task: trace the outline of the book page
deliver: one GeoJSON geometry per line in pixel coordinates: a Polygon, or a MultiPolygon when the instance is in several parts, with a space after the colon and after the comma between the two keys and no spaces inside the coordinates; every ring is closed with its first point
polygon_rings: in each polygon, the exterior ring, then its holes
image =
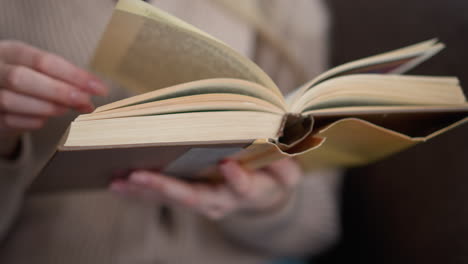
{"type": "Polygon", "coordinates": [[[254,97],[244,95],[223,93],[203,94],[185,96],[159,101],[151,101],[146,103],[127,106],[106,111],[81,115],[74,121],[94,120],[137,116],[158,115],[195,112],[228,111],[249,111],[275,113],[279,115],[283,115],[284,111],[272,104],[254,97]]]}
{"type": "Polygon", "coordinates": [[[461,105],[466,104],[466,99],[460,86],[457,78],[449,77],[435,77],[373,74],[354,74],[331,79],[321,83],[309,90],[299,98],[290,110],[298,113],[313,110],[337,107],[364,106],[403,105],[461,105]]]}
{"type": "Polygon", "coordinates": [[[161,11],[149,4],[139,1],[121,0],[118,5],[102,38],[91,65],[93,69],[124,86],[141,91],[150,91],[183,83],[199,80],[215,78],[231,78],[245,80],[259,84],[270,89],[279,96],[283,96],[279,90],[267,74],[251,61],[221,42],[193,27],[161,11]]]}
{"type": "Polygon", "coordinates": [[[117,101],[97,108],[93,113],[98,113],[129,106],[143,104],[151,102],[162,101],[180,97],[197,95],[222,93],[226,94],[245,95],[260,99],[270,103],[280,108],[285,112],[286,110],[286,106],[283,98],[278,96],[270,90],[258,84],[237,79],[206,79],[208,80],[203,80],[186,83],[160,89],[150,92],[117,101]]]}
{"type": "Polygon", "coordinates": [[[177,144],[182,145],[196,142],[207,143],[243,141],[254,140],[260,138],[270,138],[274,139],[278,137],[283,121],[283,115],[263,112],[243,111],[215,111],[209,112],[182,113],[166,115],[155,115],[84,121],[75,121],[71,123],[69,132],[64,147],[100,147],[122,145],[177,144]]]}
{"type": "Polygon", "coordinates": [[[291,107],[305,93],[310,89],[325,81],[336,77],[353,74],[364,73],[397,74],[401,74],[415,67],[433,56],[445,47],[444,44],[438,42],[434,39],[392,51],[376,55],[366,58],[350,62],[333,68],[327,71],[298,88],[295,92],[287,97],[287,102],[291,107]]]}

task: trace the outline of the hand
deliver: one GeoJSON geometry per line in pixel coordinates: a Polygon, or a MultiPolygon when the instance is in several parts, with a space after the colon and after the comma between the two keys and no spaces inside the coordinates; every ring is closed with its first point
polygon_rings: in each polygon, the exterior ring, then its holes
{"type": "Polygon", "coordinates": [[[17,41],[0,41],[0,139],[4,139],[11,135],[17,135],[22,132],[41,128],[48,118],[64,114],[70,108],[83,112],[89,112],[93,110],[93,106],[90,100],[90,95],[105,95],[109,90],[95,77],[58,56],[17,41]]]}
{"type": "Polygon", "coordinates": [[[218,167],[224,178],[224,182],[216,185],[197,183],[191,184],[163,174],[142,170],[131,173],[127,181],[120,180],[114,181],[111,185],[111,190],[119,193],[135,195],[150,199],[164,200],[171,203],[187,207],[206,216],[211,219],[219,219],[240,210],[255,212],[266,212],[282,205],[299,182],[303,174],[297,162],[292,159],[284,159],[273,163],[264,169],[249,172],[243,169],[236,161],[228,160],[221,163],[218,167]]]}

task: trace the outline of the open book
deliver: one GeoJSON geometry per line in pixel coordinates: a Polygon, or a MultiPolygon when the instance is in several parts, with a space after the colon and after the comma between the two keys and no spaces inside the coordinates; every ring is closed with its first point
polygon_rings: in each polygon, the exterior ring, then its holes
{"type": "Polygon", "coordinates": [[[355,166],[377,160],[426,140],[468,120],[468,105],[456,77],[400,76],[443,49],[444,45],[433,40],[345,64],[327,71],[299,88],[285,99],[270,77],[250,60],[242,56],[220,41],[192,26],[142,1],[120,0],[97,49],[92,64],[93,69],[123,86],[149,92],[99,107],[93,113],[79,116],[71,125],[52,159],[32,186],[36,190],[57,190],[105,186],[114,172],[137,168],[155,169],[181,177],[211,177],[216,174],[214,166],[220,159],[227,157],[236,158],[246,167],[252,169],[262,167],[274,160],[287,156],[296,156],[306,169],[331,166],[355,166]],[[86,168],[74,169],[77,163],[86,164],[86,168]]]}

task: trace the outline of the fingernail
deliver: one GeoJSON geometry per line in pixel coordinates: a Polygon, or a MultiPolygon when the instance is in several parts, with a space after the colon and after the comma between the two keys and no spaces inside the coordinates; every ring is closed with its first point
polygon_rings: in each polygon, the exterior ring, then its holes
{"type": "Polygon", "coordinates": [[[146,184],[150,181],[150,177],[149,179],[148,175],[137,173],[136,174],[132,174],[130,177],[130,181],[131,181],[138,184],[146,184]]]}
{"type": "Polygon", "coordinates": [[[89,90],[90,90],[94,93],[100,95],[106,95],[108,91],[107,87],[105,85],[98,81],[94,80],[90,80],[87,85],[88,85],[89,90]]]}
{"type": "Polygon", "coordinates": [[[87,95],[76,90],[72,90],[71,92],[70,90],[69,96],[71,104],[75,106],[80,106],[89,104],[89,98],[87,95]]]}
{"type": "Polygon", "coordinates": [[[164,189],[167,194],[171,197],[179,199],[186,199],[188,194],[186,190],[184,188],[180,188],[180,186],[176,185],[167,185],[166,189],[165,187],[164,189]]]}

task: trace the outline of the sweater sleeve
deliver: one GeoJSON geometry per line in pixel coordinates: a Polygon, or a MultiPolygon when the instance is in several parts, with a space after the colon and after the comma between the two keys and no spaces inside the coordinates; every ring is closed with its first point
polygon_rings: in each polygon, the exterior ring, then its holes
{"type": "Polygon", "coordinates": [[[341,175],[333,170],[307,175],[285,205],[277,210],[266,214],[255,214],[239,213],[221,221],[221,227],[232,240],[270,255],[283,256],[301,256],[319,253],[334,243],[338,238],[339,234],[338,191],[341,175]]]}
{"type": "MultiPolygon", "coordinates": [[[[54,152],[57,144],[65,130],[76,116],[76,112],[71,112],[64,116],[48,120],[46,126],[40,130],[23,134],[20,141],[20,149],[15,160],[4,160],[0,159],[0,243],[4,239],[9,229],[20,212],[25,192],[29,185],[39,173],[40,169],[45,165],[54,152]]],[[[95,98],[95,105],[102,105],[114,101],[125,98],[133,93],[120,87],[114,86],[110,95],[104,98],[95,98]]]]}
{"type": "Polygon", "coordinates": [[[26,133],[21,137],[19,155],[13,160],[6,160],[0,159],[0,237],[0,241],[2,241],[7,231],[13,220],[19,211],[24,191],[29,181],[29,177],[34,161],[32,153],[32,145],[30,133],[26,133]]]}

